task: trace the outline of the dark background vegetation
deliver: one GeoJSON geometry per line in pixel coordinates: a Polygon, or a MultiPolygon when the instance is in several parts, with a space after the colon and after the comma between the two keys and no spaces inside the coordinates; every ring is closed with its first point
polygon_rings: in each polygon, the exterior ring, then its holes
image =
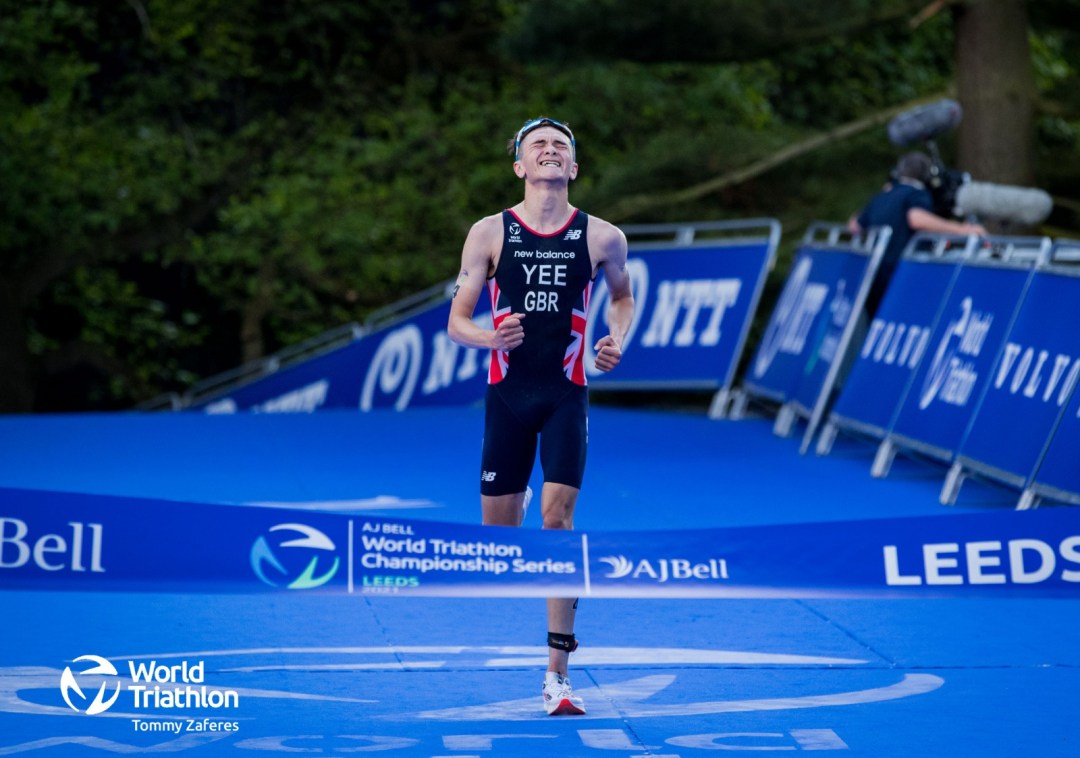
{"type": "Polygon", "coordinates": [[[459,0],[281,0],[83,1],[0,2],[0,413],[122,409],[279,350],[456,275],[462,242],[472,222],[521,198],[503,145],[524,119],[544,113],[571,122],[578,137],[581,177],[571,189],[571,202],[619,224],[772,216],[781,219],[785,233],[772,290],[783,280],[793,248],[810,221],[843,221],[882,183],[900,151],[886,140],[885,122],[903,109],[944,96],[960,99],[965,116],[961,127],[938,140],[947,163],[985,181],[1045,188],[1055,199],[1055,211],[1035,233],[1080,238],[1080,30],[1080,0],[847,0],[802,4],[784,0],[459,0]]]}

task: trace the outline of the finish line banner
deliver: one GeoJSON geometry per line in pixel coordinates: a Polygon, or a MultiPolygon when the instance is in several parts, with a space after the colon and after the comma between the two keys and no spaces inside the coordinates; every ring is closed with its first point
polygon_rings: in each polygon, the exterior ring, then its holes
{"type": "Polygon", "coordinates": [[[959,597],[981,596],[1080,597],[1080,510],[1065,508],[909,518],[672,531],[622,532],[559,532],[245,506],[201,504],[0,488],[0,589],[209,593],[222,592],[313,592],[366,595],[643,598],[959,597]]]}

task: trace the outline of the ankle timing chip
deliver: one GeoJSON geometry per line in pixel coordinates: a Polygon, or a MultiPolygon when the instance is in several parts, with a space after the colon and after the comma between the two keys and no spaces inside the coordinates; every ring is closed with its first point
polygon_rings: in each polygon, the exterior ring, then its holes
{"type": "Polygon", "coordinates": [[[572,652],[577,649],[578,643],[574,634],[563,634],[552,632],[548,632],[548,646],[554,649],[568,652],[572,652]]]}

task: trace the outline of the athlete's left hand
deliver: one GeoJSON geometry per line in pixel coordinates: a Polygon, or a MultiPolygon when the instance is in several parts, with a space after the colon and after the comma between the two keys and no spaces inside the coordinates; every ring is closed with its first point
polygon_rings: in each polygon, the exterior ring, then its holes
{"type": "Polygon", "coordinates": [[[618,365],[621,359],[622,352],[620,346],[612,336],[608,335],[599,340],[594,347],[594,351],[596,355],[595,362],[596,369],[605,372],[610,371],[618,365]]]}

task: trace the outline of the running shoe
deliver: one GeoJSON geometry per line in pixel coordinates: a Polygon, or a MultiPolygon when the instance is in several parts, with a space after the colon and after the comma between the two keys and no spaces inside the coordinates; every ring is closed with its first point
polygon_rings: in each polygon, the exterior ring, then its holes
{"type": "Polygon", "coordinates": [[[525,517],[533,495],[533,491],[530,486],[527,486],[523,499],[522,508],[521,523],[524,523],[525,517]]]}
{"type": "Polygon", "coordinates": [[[542,690],[545,710],[550,715],[585,715],[585,710],[582,698],[573,694],[569,679],[555,672],[547,672],[542,690]]]}

